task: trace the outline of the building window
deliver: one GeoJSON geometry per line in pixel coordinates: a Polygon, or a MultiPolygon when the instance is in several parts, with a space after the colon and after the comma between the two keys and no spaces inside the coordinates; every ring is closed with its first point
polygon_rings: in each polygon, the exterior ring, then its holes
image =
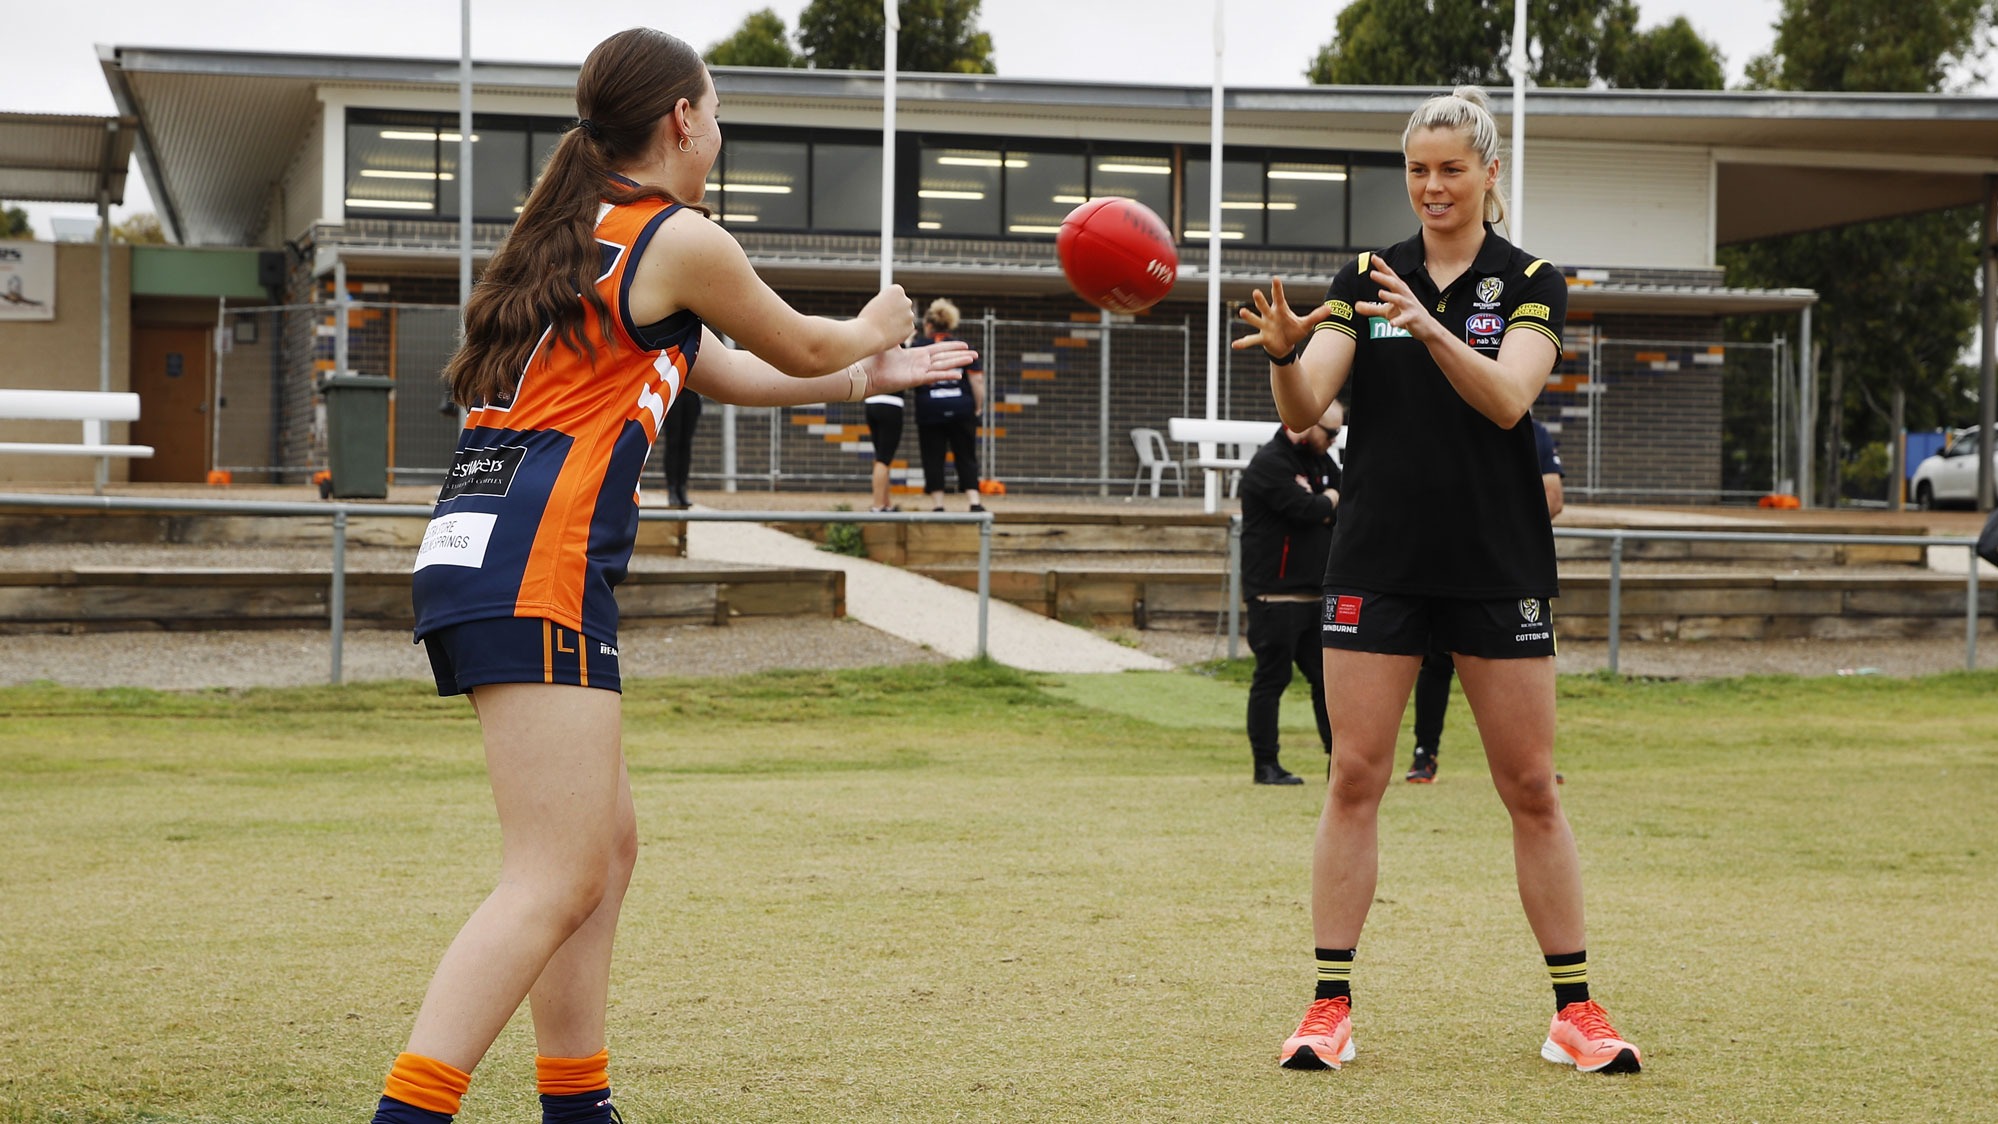
{"type": "Polygon", "coordinates": [[[1052,237],[1058,232],[1062,221],[1087,195],[1086,160],[1081,153],[1037,152],[1008,148],[1004,164],[1006,223],[1006,234],[1018,236],[1052,237]]]}
{"type": "Polygon", "coordinates": [[[813,143],[812,148],[811,225],[814,230],[839,231],[879,231],[881,222],[881,171],[882,157],[880,145],[813,143]]]}
{"type": "Polygon", "coordinates": [[[1419,226],[1410,205],[1405,169],[1400,166],[1376,166],[1354,165],[1347,185],[1351,195],[1351,228],[1349,245],[1358,249],[1382,249],[1407,239],[1419,226]]]}
{"type": "Polygon", "coordinates": [[[1172,211],[1172,160],[1169,154],[1117,152],[1099,152],[1092,155],[1090,173],[1090,197],[1119,196],[1130,198],[1147,206],[1169,224],[1172,211]]]}
{"type": "MultiPolygon", "coordinates": [[[[348,213],[424,219],[437,218],[438,190],[442,173],[437,165],[441,117],[430,114],[356,114],[350,114],[347,129],[347,174],[344,207],[348,213]]],[[[458,143],[455,127],[449,134],[452,144],[458,143]]]]}
{"type": "MultiPolygon", "coordinates": [[[[458,165],[460,138],[456,114],[353,110],[347,116],[347,171],[344,211],[354,216],[414,219],[455,219],[459,213],[458,165]]],[[[474,117],[473,217],[479,221],[511,223],[517,214],[539,165],[531,162],[537,152],[551,150],[560,132],[543,133],[546,123],[532,118],[474,117]]]]}
{"type": "Polygon", "coordinates": [[[924,146],[921,154],[917,195],[918,230],[940,236],[997,236],[1000,232],[1000,196],[1005,157],[1001,150],[993,149],[924,146]]]}
{"type": "Polygon", "coordinates": [[[718,211],[724,225],[795,230],[808,229],[808,184],[809,148],[804,142],[731,140],[725,144],[724,155],[710,174],[706,202],[718,211]]]}
{"type": "Polygon", "coordinates": [[[1292,161],[1271,161],[1264,173],[1267,240],[1270,245],[1316,249],[1338,248],[1346,244],[1346,191],[1349,171],[1345,165],[1292,161]]]}
{"type": "MultiPolygon", "coordinates": [[[[1221,237],[1224,242],[1264,243],[1264,163],[1259,160],[1224,159],[1221,210],[1221,237]]],[[[1210,161],[1204,157],[1186,159],[1185,188],[1185,210],[1180,237],[1187,242],[1206,242],[1209,238],[1210,161]]]]}
{"type": "MultiPolygon", "coordinates": [[[[527,180],[529,131],[480,123],[475,119],[473,154],[473,216],[476,220],[511,222],[524,202],[527,180]]],[[[460,216],[460,185],[455,181],[461,149],[456,139],[438,144],[439,184],[437,216],[454,220],[460,216]]],[[[455,124],[451,136],[456,137],[455,124]]]]}

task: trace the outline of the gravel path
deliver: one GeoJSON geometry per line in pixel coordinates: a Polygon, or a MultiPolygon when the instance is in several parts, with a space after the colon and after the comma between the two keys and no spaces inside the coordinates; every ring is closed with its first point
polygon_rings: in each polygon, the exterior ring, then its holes
{"type": "MultiPolygon", "coordinates": [[[[0,636],[0,686],[49,681],[77,687],[135,686],[170,690],[321,685],[330,681],[329,635],[323,630],[275,630],[271,631],[118,633],[0,636]]],[[[851,621],[810,618],[786,620],[750,619],[722,627],[692,625],[625,629],[620,632],[622,674],[632,677],[739,675],[782,668],[846,668],[943,661],[944,656],[851,621]]],[[[427,656],[404,631],[348,631],[343,642],[343,679],[348,682],[402,679],[431,681],[427,656]]]]}
{"type": "MultiPolygon", "coordinates": [[[[325,684],[329,678],[330,652],[327,634],[319,630],[0,635],[0,687],[47,680],[77,687],[133,686],[172,690],[325,684]]],[[[784,668],[848,668],[942,661],[944,655],[847,619],[751,620],[720,628],[697,625],[626,629],[620,641],[625,674],[636,677],[734,675],[784,668]]],[[[1908,677],[1963,669],[1961,637],[1919,640],[1624,642],[1619,667],[1628,676],[1697,679],[1763,674],[1821,676],[1860,672],[1908,677]]],[[[344,640],[343,671],[347,682],[394,679],[429,680],[427,658],[404,632],[350,631],[344,640]]],[[[1111,630],[1103,636],[1178,665],[1195,664],[1225,657],[1228,645],[1223,635],[1193,632],[1111,630]]],[[[1600,671],[1607,665],[1607,645],[1601,642],[1563,643],[1557,664],[1564,675],[1600,671]]],[[[1998,635],[1981,636],[1978,661],[1982,669],[1998,669],[1998,635]]]]}

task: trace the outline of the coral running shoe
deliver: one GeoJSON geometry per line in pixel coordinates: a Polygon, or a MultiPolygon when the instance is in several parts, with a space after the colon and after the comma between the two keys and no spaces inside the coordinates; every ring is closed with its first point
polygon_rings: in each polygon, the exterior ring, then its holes
{"type": "Polygon", "coordinates": [[[1541,1049],[1542,1057],[1551,1062],[1572,1065],[1582,1072],[1616,1073],[1637,1072],[1641,1069],[1639,1048],[1620,1038],[1601,1007],[1592,1000],[1568,1004],[1553,1018],[1547,1038],[1541,1049]]]}
{"type": "Polygon", "coordinates": [[[1296,1032],[1284,1042],[1280,1054],[1280,1065],[1285,1068],[1301,1070],[1339,1069],[1356,1055],[1352,1039],[1349,998],[1315,999],[1296,1032]]]}

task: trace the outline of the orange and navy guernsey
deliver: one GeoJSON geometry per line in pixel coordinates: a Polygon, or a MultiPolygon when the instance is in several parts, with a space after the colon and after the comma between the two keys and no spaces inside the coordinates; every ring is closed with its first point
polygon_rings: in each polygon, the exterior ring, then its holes
{"type": "Polygon", "coordinates": [[[612,590],[625,578],[638,527],[638,478],[664,420],[695,362],[703,326],[688,309],[649,326],[632,323],[627,302],[637,263],[677,204],[648,198],[625,205],[602,204],[595,235],[603,260],[596,287],[611,313],[606,320],[585,301],[582,333],[595,347],[594,358],[562,344],[551,328],[544,332],[513,393],[470,410],[450,469],[415,563],[413,583],[417,637],[469,621],[511,617],[543,618],[614,646],[618,613],[612,590]]]}

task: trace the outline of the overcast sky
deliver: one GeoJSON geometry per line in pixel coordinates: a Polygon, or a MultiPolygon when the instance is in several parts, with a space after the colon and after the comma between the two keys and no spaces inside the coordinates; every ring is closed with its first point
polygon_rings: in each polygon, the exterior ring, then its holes
{"type": "MultiPolygon", "coordinates": [[[[460,50],[460,5],[449,0],[341,0],[336,4],[290,0],[204,0],[199,4],[171,4],[150,0],[97,0],[37,6],[32,25],[16,20],[21,32],[0,75],[0,111],[110,115],[116,111],[97,59],[96,44],[456,58],[460,50]]],[[[1207,85],[1212,79],[1211,4],[1202,0],[984,0],[981,26],[993,36],[995,65],[1003,76],[1207,85]]],[[[1331,38],[1335,15],[1347,0],[1228,0],[1224,79],[1231,85],[1303,85],[1303,71],[1319,46],[1331,38]]],[[[634,22],[632,9],[572,4],[559,12],[544,0],[473,0],[472,46],[475,59],[579,63],[595,43],[634,22]]],[[[1732,83],[1750,58],[1768,49],[1780,0],[1638,0],[1644,27],[1684,14],[1702,35],[1720,45],[1732,83]]],[[[660,5],[661,27],[702,49],[733,31],[749,11],[771,6],[793,27],[805,0],[709,0],[696,4],[660,5]]],[[[47,239],[51,214],[94,216],[90,206],[29,204],[36,234],[47,239]]],[[[135,164],[129,179],[125,206],[113,208],[114,219],[153,208],[135,164]]]]}

